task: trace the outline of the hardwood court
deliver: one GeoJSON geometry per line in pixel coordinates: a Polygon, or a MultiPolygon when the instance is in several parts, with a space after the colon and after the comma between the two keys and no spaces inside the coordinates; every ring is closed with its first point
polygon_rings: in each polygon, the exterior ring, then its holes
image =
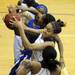
{"type": "MultiPolygon", "coordinates": [[[[48,8],[50,13],[54,15],[56,18],[56,19],[60,19],[59,18],[65,21],[66,22],[66,26],[67,27],[63,28],[63,31],[60,35],[61,38],[63,42],[64,46],[64,55],[66,67],[68,69],[69,75],[74,75],[75,73],[75,24],[74,26],[75,22],[75,1],[73,0],[38,0],[39,2],[45,4],[48,8]]],[[[14,35],[13,31],[10,30],[6,28],[2,20],[2,18],[7,11],[7,6],[10,4],[8,3],[12,4],[16,4],[17,0],[7,0],[9,1],[5,0],[1,0],[0,3],[0,75],[8,75],[10,69],[13,64],[13,58],[14,60],[13,55],[13,47],[14,35]]]]}

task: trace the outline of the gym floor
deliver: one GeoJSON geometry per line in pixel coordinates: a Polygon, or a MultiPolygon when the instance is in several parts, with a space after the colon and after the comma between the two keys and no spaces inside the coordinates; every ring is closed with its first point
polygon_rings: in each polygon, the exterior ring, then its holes
{"type": "MultiPolygon", "coordinates": [[[[64,56],[66,67],[69,73],[69,75],[74,75],[75,73],[75,64],[74,66],[75,62],[75,50],[74,52],[75,46],[75,25],[74,27],[75,21],[75,0],[38,0],[38,2],[44,4],[48,7],[49,13],[53,14],[56,18],[56,19],[60,19],[65,21],[66,23],[66,27],[63,28],[63,31],[60,35],[62,41],[64,46],[64,56]]],[[[2,20],[3,16],[6,14],[8,5],[10,4],[15,5],[17,2],[17,0],[11,0],[5,1],[7,0],[1,0],[0,3],[0,75],[8,75],[10,68],[12,67],[14,58],[12,57],[14,56],[13,53],[14,35],[13,31],[12,31],[8,29],[7,29],[2,20]]]]}

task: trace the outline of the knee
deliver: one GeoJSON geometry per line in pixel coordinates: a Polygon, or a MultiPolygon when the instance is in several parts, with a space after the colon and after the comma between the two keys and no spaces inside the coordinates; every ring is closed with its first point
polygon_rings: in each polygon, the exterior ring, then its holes
{"type": "Polygon", "coordinates": [[[16,75],[26,75],[30,70],[31,64],[30,66],[30,61],[28,60],[23,60],[16,71],[16,75]]]}
{"type": "Polygon", "coordinates": [[[31,71],[32,74],[35,74],[39,72],[41,68],[41,64],[40,63],[35,61],[31,61],[26,59],[27,60],[23,60],[19,66],[16,72],[17,74],[18,75],[25,75],[29,72],[31,71]]]}
{"type": "Polygon", "coordinates": [[[16,71],[16,75],[26,75],[26,70],[23,65],[20,65],[16,71]]]}
{"type": "Polygon", "coordinates": [[[38,73],[41,69],[41,64],[39,62],[33,61],[32,62],[31,73],[34,74],[38,73]]]}

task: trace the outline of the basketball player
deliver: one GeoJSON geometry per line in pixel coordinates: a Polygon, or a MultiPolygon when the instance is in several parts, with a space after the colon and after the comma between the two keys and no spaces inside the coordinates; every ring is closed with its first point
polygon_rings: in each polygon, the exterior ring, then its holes
{"type": "MultiPolygon", "coordinates": [[[[40,25],[41,28],[44,28],[45,25],[49,23],[47,22],[55,21],[55,19],[52,15],[46,14],[43,16],[42,17],[42,18],[37,16],[36,21],[40,23],[37,24],[40,25]],[[47,16],[46,17],[46,18],[43,17],[47,16]],[[44,18],[44,22],[43,20],[44,18]],[[47,20],[47,18],[48,18],[48,19],[47,20]]],[[[57,36],[58,38],[56,39],[59,39],[59,42],[57,42],[59,46],[60,45],[59,47],[60,53],[61,58],[60,61],[63,62],[62,59],[63,61],[62,56],[64,55],[61,55],[61,51],[63,51],[63,48],[62,43],[59,37],[57,36]],[[60,43],[62,44],[59,44],[60,43]]],[[[32,26],[35,21],[36,24],[35,20],[31,22],[33,23],[31,24],[29,24],[32,29],[34,27],[32,26]]],[[[48,41],[46,39],[53,41],[51,40],[55,41],[53,39],[53,37],[50,39],[47,38],[44,40],[48,41]]],[[[57,21],[62,23],[60,24],[62,24],[64,23],[59,20],[57,21]]],[[[34,31],[38,33],[40,31],[34,31]]],[[[31,42],[33,40],[31,37],[31,42]]],[[[56,28],[59,28],[57,25],[56,28]]],[[[56,30],[55,32],[57,33],[56,30]]],[[[49,28],[48,26],[47,28],[49,28]]],[[[58,29],[58,31],[59,31],[59,30],[58,29]]],[[[46,33],[46,32],[45,31],[45,33],[46,33]]]]}
{"type": "MultiPolygon", "coordinates": [[[[43,15],[45,16],[39,17],[37,16],[36,20],[38,23],[37,24],[40,25],[41,28],[44,28],[45,25],[49,23],[47,22],[55,21],[55,18],[52,16],[48,14],[43,15]],[[46,17],[46,18],[43,17],[47,16],[46,17]],[[48,18],[48,19],[47,20],[47,18],[48,18]],[[43,21],[43,19],[44,19],[44,20],[43,21]]],[[[34,27],[31,25],[35,22],[36,23],[35,20],[31,22],[33,23],[31,24],[29,24],[32,29],[34,27]]],[[[58,22],[61,22],[63,25],[63,21],[62,23],[59,19],[58,22]]],[[[61,46],[62,51],[63,49],[62,44],[61,46]]],[[[57,39],[61,40],[60,39],[59,36],[57,39]]],[[[53,38],[49,39],[47,40],[52,40],[53,38]]],[[[59,48],[60,52],[61,50],[60,49],[60,45],[59,48]]],[[[55,27],[58,28],[58,27],[59,26],[55,27]]],[[[60,40],[61,44],[63,43],[61,42],[60,40]]],[[[60,54],[61,56],[61,51],[60,54]]],[[[63,62],[61,59],[60,60],[63,62]]],[[[49,28],[49,27],[48,26],[48,28],[49,28]]],[[[55,32],[56,32],[56,31],[55,30],[55,32]]],[[[47,39],[47,38],[46,37],[46,39],[47,39]]],[[[32,40],[33,40],[33,39],[32,38],[32,40]]],[[[58,43],[58,45],[59,45],[59,44],[58,43]]],[[[62,56],[61,57],[62,59],[62,56]]]]}
{"type": "MultiPolygon", "coordinates": [[[[15,55],[14,58],[15,58],[15,62],[18,60],[20,55],[22,54],[20,53],[20,49],[24,47],[22,47],[22,41],[21,41],[21,38],[17,35],[17,32],[14,40],[14,55],[15,55]]],[[[39,5],[37,6],[37,9],[41,9],[42,11],[39,10],[41,12],[47,13],[47,9],[46,6],[43,5],[39,5]],[[41,9],[41,7],[43,8],[41,9]],[[44,8],[45,8],[45,9],[44,8]],[[42,9],[43,9],[43,10],[42,9]]],[[[25,12],[25,14],[27,14],[27,16],[29,16],[29,17],[25,18],[25,21],[27,21],[27,18],[28,18],[29,21],[31,18],[34,19],[35,16],[31,13],[30,12],[25,12]]],[[[24,9],[28,7],[23,7],[23,6],[20,7],[24,8],[24,9]]],[[[34,3],[36,5],[35,3],[34,3]]]]}
{"type": "MultiPolygon", "coordinates": [[[[14,57],[15,63],[18,59],[19,61],[19,57],[21,54],[20,50],[23,48],[22,44],[21,37],[17,36],[19,35],[17,29],[15,29],[15,33],[14,44],[14,57]]],[[[15,8],[11,6],[11,7],[8,8],[10,14],[12,11],[14,13],[15,8]]],[[[40,5],[38,8],[39,10],[40,5]]],[[[25,11],[25,13],[26,13],[26,12],[25,11]]],[[[28,14],[29,14],[29,13],[28,12],[28,14]]],[[[28,15],[27,14],[27,16],[28,16],[28,15]]],[[[30,16],[29,17],[30,19],[30,16]]],[[[32,16],[31,15],[31,17],[32,17],[32,16]]],[[[26,20],[26,19],[25,18],[25,20],[26,20]]]]}
{"type": "MultiPolygon", "coordinates": [[[[62,25],[63,26],[63,23],[62,23],[58,21],[58,22],[52,22],[53,26],[49,24],[47,27],[49,29],[49,26],[51,29],[50,29],[52,33],[60,33],[61,32],[61,26],[60,25],[62,25]],[[56,24],[56,25],[53,24],[56,24]],[[54,31],[53,28],[54,28],[54,31]],[[54,26],[56,26],[54,27],[54,26]],[[56,30],[56,29],[58,29],[56,30]],[[55,28],[56,27],[56,28],[55,28]],[[51,30],[52,29],[52,30],[51,30]]],[[[21,35],[23,38],[22,39],[24,43],[24,36],[23,35],[21,35]]],[[[49,35],[47,37],[53,34],[46,34],[49,35]]],[[[22,32],[20,32],[20,35],[22,32]]],[[[24,47],[26,44],[24,44],[24,47]]],[[[21,22],[20,24],[22,24],[21,22]]],[[[18,27],[21,28],[21,27],[18,27]]],[[[21,29],[18,29],[21,30],[21,29]]],[[[24,31],[23,32],[24,32],[24,31]]],[[[62,53],[61,53],[62,54],[62,53]]]]}
{"type": "Polygon", "coordinates": [[[18,56],[18,58],[19,58],[19,57],[18,56]]]}
{"type": "MultiPolygon", "coordinates": [[[[44,44],[43,43],[40,45],[40,44],[32,44],[32,45],[29,42],[28,43],[26,43],[26,45],[24,47],[31,50],[36,50],[39,49],[40,50],[40,48],[43,48],[51,44],[51,42],[48,43],[48,42],[45,42],[44,44]],[[25,47],[26,46],[26,47],[25,47]]],[[[27,62],[25,60],[27,60],[25,58],[29,59],[31,55],[31,51],[28,51],[28,50],[27,51],[25,49],[24,56],[23,57],[20,57],[20,61],[18,62],[18,64],[15,65],[14,67],[16,69],[16,65],[18,67],[18,65],[20,64],[21,60],[25,59],[24,62],[27,62]],[[26,57],[27,56],[27,57],[26,57]]],[[[11,75],[16,72],[15,72],[10,73],[10,75],[11,75]]],[[[12,70],[15,71],[15,70],[12,70]]],[[[26,41],[27,42],[27,41],[26,41]]],[[[25,44],[25,43],[24,43],[25,44]]],[[[36,64],[37,65],[37,64],[36,64]]],[[[34,65],[33,65],[34,66],[34,65]]],[[[20,71],[19,71],[20,72],[20,71]]],[[[33,72],[32,72],[33,73],[33,72]]],[[[20,74],[20,73],[19,74],[20,74]]]]}
{"type": "Polygon", "coordinates": [[[20,6],[25,9],[25,8],[30,7],[28,8],[33,7],[38,10],[38,9],[42,9],[38,11],[42,11],[41,12],[46,14],[48,11],[47,6],[46,6],[42,4],[37,3],[37,1],[35,0],[22,0],[18,1],[18,4],[16,5],[20,6]]]}

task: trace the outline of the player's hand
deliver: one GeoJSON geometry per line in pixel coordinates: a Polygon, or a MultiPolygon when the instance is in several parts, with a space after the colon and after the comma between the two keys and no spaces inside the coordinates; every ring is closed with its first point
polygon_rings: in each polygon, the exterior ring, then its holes
{"type": "Polygon", "coordinates": [[[53,46],[55,46],[54,42],[49,42],[49,46],[55,47],[53,46]]]}
{"type": "Polygon", "coordinates": [[[2,19],[4,22],[5,17],[3,17],[2,19]]]}
{"type": "Polygon", "coordinates": [[[13,19],[15,20],[10,20],[10,22],[11,24],[17,26],[15,27],[23,28],[24,27],[24,23],[21,17],[20,20],[20,21],[15,18],[17,17],[13,16],[13,19]]]}
{"type": "Polygon", "coordinates": [[[60,65],[61,69],[65,67],[64,59],[62,58],[60,58],[60,65]]]}

